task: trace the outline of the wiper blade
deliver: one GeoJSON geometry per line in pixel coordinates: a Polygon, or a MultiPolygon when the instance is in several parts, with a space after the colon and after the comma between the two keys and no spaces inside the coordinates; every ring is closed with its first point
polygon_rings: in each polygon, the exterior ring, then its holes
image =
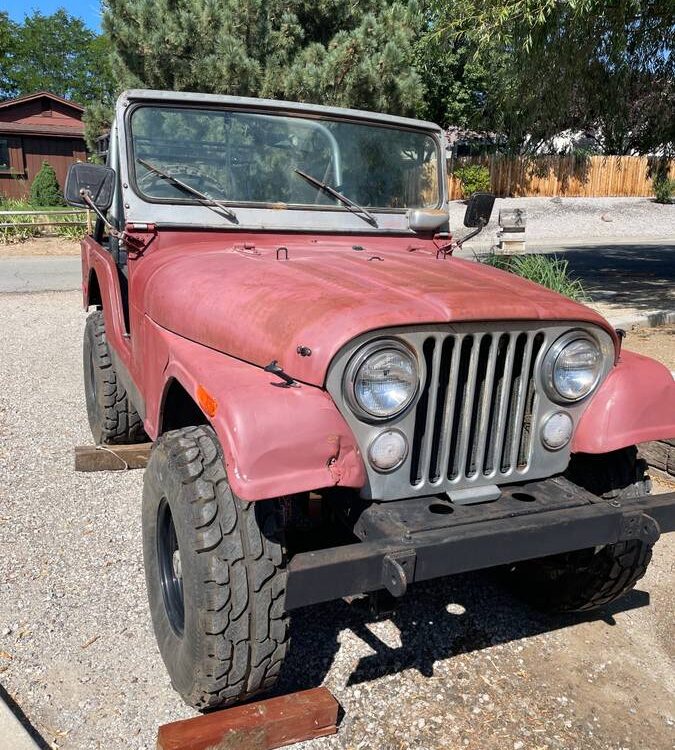
{"type": "Polygon", "coordinates": [[[178,178],[143,159],[139,157],[135,160],[147,169],[151,171],[175,185],[180,189],[194,196],[204,205],[210,208],[217,208],[229,219],[235,223],[239,223],[235,213],[221,201],[213,198],[182,181],[178,178]]]}
{"type": "Polygon", "coordinates": [[[368,211],[331,186],[308,174],[298,169],[294,169],[294,172],[321,191],[337,200],[355,214],[374,227],[379,227],[376,218],[368,211]]]}

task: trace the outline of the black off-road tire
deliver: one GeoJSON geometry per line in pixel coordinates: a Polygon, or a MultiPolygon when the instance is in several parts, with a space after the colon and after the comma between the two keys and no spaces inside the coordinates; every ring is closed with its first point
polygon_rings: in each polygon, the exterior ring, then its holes
{"type": "MultiPolygon", "coordinates": [[[[586,549],[558,555],[521,562],[510,567],[506,573],[508,581],[518,595],[541,609],[560,612],[583,612],[607,605],[630,591],[644,575],[652,556],[652,545],[639,540],[629,540],[595,549],[586,549]]],[[[579,485],[599,496],[618,501],[648,494],[651,490],[651,483],[646,473],[646,462],[638,458],[636,447],[632,447],[599,456],[583,455],[574,456],[567,475],[579,485]]]]}
{"type": "Polygon", "coordinates": [[[83,346],[84,385],[88,419],[93,437],[97,445],[131,444],[147,441],[141,418],[131,402],[125,389],[119,380],[114,369],[106,336],[103,312],[97,309],[88,316],[85,327],[83,346]]]}
{"type": "Polygon", "coordinates": [[[283,541],[281,505],[276,499],[247,503],[236,497],[229,487],[221,448],[213,430],[206,425],[173,430],[160,437],[153,447],[144,478],[143,505],[143,546],[148,595],[156,639],[174,688],[188,704],[200,710],[237,703],[271,687],[279,674],[288,646],[289,617],[285,611],[286,574],[283,541]],[[180,570],[177,576],[175,548],[179,550],[180,570]]]}

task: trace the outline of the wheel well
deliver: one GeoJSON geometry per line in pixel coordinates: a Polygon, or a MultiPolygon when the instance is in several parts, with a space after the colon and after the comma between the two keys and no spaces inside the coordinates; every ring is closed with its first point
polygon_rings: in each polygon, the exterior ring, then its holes
{"type": "Polygon", "coordinates": [[[161,417],[159,435],[171,430],[202,424],[209,424],[208,419],[189,393],[185,389],[179,381],[174,378],[169,385],[164,400],[161,417]]]}
{"type": "Polygon", "coordinates": [[[88,306],[95,306],[100,309],[102,309],[102,299],[99,282],[95,271],[91,271],[89,275],[88,286],[88,298],[87,300],[88,306]]]}

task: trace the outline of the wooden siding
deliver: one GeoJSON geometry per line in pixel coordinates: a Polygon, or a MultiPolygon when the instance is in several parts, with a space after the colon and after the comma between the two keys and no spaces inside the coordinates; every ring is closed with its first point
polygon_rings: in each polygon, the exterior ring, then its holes
{"type": "MultiPolygon", "coordinates": [[[[462,157],[456,160],[451,169],[470,164],[485,165],[490,171],[491,189],[498,197],[646,197],[653,196],[653,183],[649,174],[650,158],[637,156],[596,156],[586,157],[564,156],[508,157],[494,155],[478,157],[462,157]]],[[[448,179],[451,200],[464,198],[460,181],[451,173],[448,179]]],[[[670,164],[670,176],[675,179],[675,160],[670,164]]]]}
{"type": "Polygon", "coordinates": [[[22,199],[28,196],[31,182],[45,160],[54,167],[59,185],[63,188],[69,165],[75,161],[86,159],[85,143],[82,139],[39,136],[5,136],[0,133],[0,138],[6,138],[10,143],[10,171],[0,171],[0,194],[9,198],[22,199]]]}
{"type": "Polygon", "coordinates": [[[45,96],[38,99],[26,101],[19,101],[14,104],[9,103],[6,107],[0,109],[0,122],[13,123],[20,125],[32,125],[44,127],[57,127],[82,128],[82,113],[77,109],[45,96]]]}

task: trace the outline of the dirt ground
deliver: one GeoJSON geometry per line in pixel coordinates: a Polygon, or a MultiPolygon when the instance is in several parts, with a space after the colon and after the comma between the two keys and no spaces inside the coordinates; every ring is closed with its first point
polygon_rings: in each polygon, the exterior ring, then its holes
{"type": "Polygon", "coordinates": [[[671,371],[675,371],[675,324],[655,328],[645,328],[629,331],[624,342],[625,348],[658,360],[668,367],[671,371]]]}
{"type": "Polygon", "coordinates": [[[80,251],[80,242],[69,240],[57,237],[41,237],[19,243],[5,244],[0,244],[0,255],[14,257],[79,255],[80,251]]]}
{"type": "MultiPolygon", "coordinates": [[[[337,601],[295,612],[292,623],[292,647],[277,691],[284,692],[326,684],[345,710],[338,735],[297,746],[303,750],[674,750],[675,738],[675,534],[667,534],[655,546],[653,562],[634,592],[611,606],[584,617],[552,617],[539,614],[508,594],[489,572],[467,574],[414,586],[391,618],[374,619],[360,601],[337,601]]],[[[151,750],[159,724],[195,715],[172,690],[154,639],[147,605],[141,548],[140,507],[142,472],[75,473],[72,463],[72,446],[90,442],[82,393],[80,348],[84,317],[77,292],[0,295],[0,535],[0,683],[51,748],[73,750],[151,750]]],[[[631,334],[625,346],[672,361],[674,340],[671,330],[631,334]]],[[[658,483],[656,492],[674,489],[658,483]]]]}

